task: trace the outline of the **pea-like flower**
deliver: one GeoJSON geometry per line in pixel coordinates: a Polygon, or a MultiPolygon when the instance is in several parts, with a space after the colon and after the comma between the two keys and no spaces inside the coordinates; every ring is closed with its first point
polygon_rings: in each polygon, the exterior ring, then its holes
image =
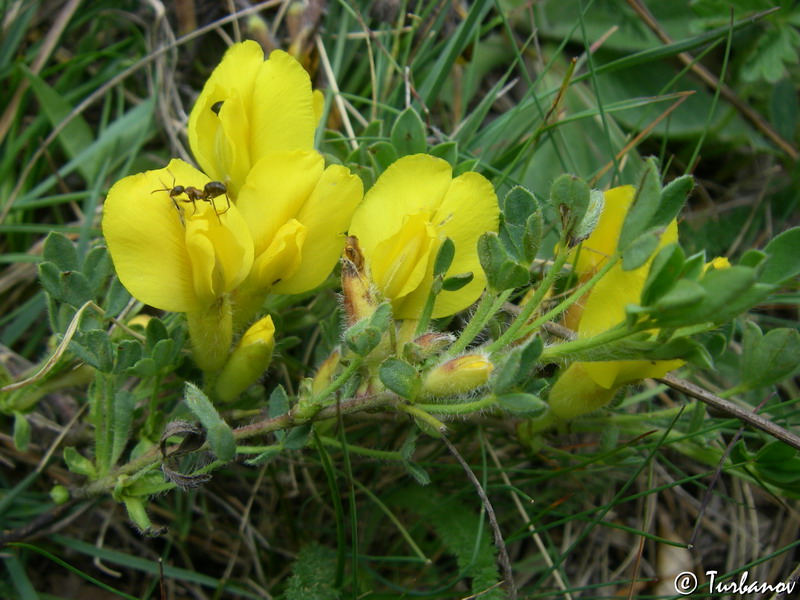
{"type": "Polygon", "coordinates": [[[112,187],[105,201],[102,228],[120,281],[133,296],[145,303],[164,310],[189,313],[206,309],[235,288],[245,279],[253,263],[253,244],[249,229],[239,210],[221,194],[215,198],[193,199],[185,192],[173,193],[181,189],[191,188],[202,191],[210,181],[208,177],[181,160],[173,159],[165,169],[153,170],[123,178],[112,187]]]}
{"type": "Polygon", "coordinates": [[[395,317],[401,319],[414,319],[419,317],[432,287],[434,262],[444,238],[450,237],[455,244],[455,256],[447,275],[472,272],[475,278],[460,290],[442,292],[437,298],[433,312],[433,318],[451,315],[471,305],[484,289],[486,281],[476,251],[477,240],[485,231],[497,231],[499,216],[497,197],[490,182],[479,173],[467,172],[453,179],[451,166],[444,160],[428,155],[419,154],[401,158],[390,166],[378,179],[353,217],[350,233],[358,238],[372,279],[383,296],[391,300],[395,317]]]}
{"type": "Polygon", "coordinates": [[[272,153],[290,150],[312,150],[314,142],[315,131],[322,113],[322,94],[312,91],[309,75],[295,59],[283,51],[275,50],[265,62],[261,45],[253,41],[246,41],[230,47],[206,83],[191,112],[188,125],[190,147],[201,169],[214,179],[223,182],[228,188],[232,198],[237,198],[240,190],[252,169],[262,158],[272,153]]]}
{"type": "MultiPolygon", "coordinates": [[[[571,419],[600,408],[612,400],[615,392],[622,385],[646,378],[660,377],[683,364],[681,360],[621,360],[617,361],[574,362],[561,375],[550,392],[550,408],[561,419],[571,419]]],[[[618,262],[592,289],[582,305],[573,307],[566,316],[566,324],[576,330],[579,338],[593,337],[625,320],[625,306],[639,302],[654,254],[646,263],[637,269],[624,271],[618,262]]],[[[635,189],[631,186],[622,186],[606,191],[604,195],[605,205],[597,226],[589,238],[583,242],[579,255],[573,266],[580,280],[588,280],[614,254],[625,217],[634,197],[635,189]]],[[[661,234],[658,249],[677,240],[677,223],[674,219],[661,234]]]]}
{"type": "Polygon", "coordinates": [[[211,182],[208,177],[183,161],[175,159],[165,168],[125,177],[111,188],[104,204],[103,230],[119,279],[134,297],[157,308],[186,313],[196,360],[203,370],[215,371],[223,365],[232,340],[232,312],[229,294],[246,279],[253,263],[253,243],[247,223],[221,187],[211,182]]]}
{"type": "Polygon", "coordinates": [[[251,318],[267,292],[290,294],[302,293],[320,285],[333,269],[342,251],[352,215],[363,196],[363,185],[360,178],[341,165],[325,166],[323,156],[314,150],[273,153],[256,164],[241,189],[236,205],[245,220],[254,243],[254,262],[250,273],[237,294],[237,301],[241,314],[236,320],[246,322],[251,318]]]}

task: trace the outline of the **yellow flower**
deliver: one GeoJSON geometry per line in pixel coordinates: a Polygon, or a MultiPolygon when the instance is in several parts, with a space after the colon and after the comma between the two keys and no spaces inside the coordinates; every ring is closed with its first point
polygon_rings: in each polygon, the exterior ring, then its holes
{"type": "Polygon", "coordinates": [[[190,146],[199,165],[211,177],[226,184],[232,197],[238,199],[239,192],[254,165],[271,153],[292,150],[309,150],[313,148],[315,131],[322,113],[322,94],[312,91],[309,75],[295,59],[283,51],[275,50],[265,62],[261,46],[253,41],[245,41],[231,47],[211,75],[190,114],[188,129],[190,146]]]}
{"type": "Polygon", "coordinates": [[[243,319],[248,320],[267,292],[294,294],[308,291],[321,284],[333,269],[342,251],[352,215],[363,195],[363,183],[344,166],[334,165],[325,168],[323,156],[314,150],[273,153],[255,165],[242,188],[236,205],[246,222],[254,243],[254,264],[238,298],[243,319]]]}
{"type": "Polygon", "coordinates": [[[224,195],[204,196],[201,192],[209,182],[208,177],[182,161],[175,159],[165,168],[123,178],[111,188],[104,206],[103,231],[120,281],[134,297],[157,308],[186,313],[195,360],[204,371],[216,371],[224,365],[232,340],[232,310],[228,295],[247,277],[253,262],[253,244],[248,227],[239,211],[224,195]],[[193,198],[187,188],[194,188],[197,194],[193,198]]]}
{"type": "Polygon", "coordinates": [[[485,286],[485,279],[476,251],[477,240],[483,232],[497,230],[499,215],[497,199],[491,183],[478,173],[468,172],[453,179],[451,167],[446,161],[427,155],[419,154],[401,158],[388,168],[369,191],[353,217],[350,233],[358,238],[373,280],[382,294],[391,300],[395,317],[401,319],[418,319],[431,289],[434,260],[443,240],[448,236],[455,242],[455,257],[447,275],[472,272],[474,277],[471,283],[456,292],[443,291],[438,297],[433,312],[434,318],[450,315],[467,307],[476,300],[485,286]]]}
{"type": "MultiPolygon", "coordinates": [[[[616,388],[628,383],[650,377],[660,377],[683,364],[681,360],[654,361],[650,360],[622,360],[573,363],[564,371],[550,392],[550,407],[554,414],[563,419],[571,419],[600,408],[612,400],[616,388]]],[[[626,304],[638,304],[655,253],[645,264],[635,270],[623,271],[621,262],[617,263],[592,289],[582,305],[569,310],[565,320],[568,326],[576,330],[579,338],[592,337],[624,321],[626,304]]],[[[605,205],[596,229],[580,248],[579,255],[573,266],[581,282],[589,279],[615,251],[625,217],[634,197],[635,190],[631,185],[609,189],[604,195],[605,205]]],[[[666,228],[660,238],[658,249],[677,241],[677,222],[673,220],[666,228]]]]}
{"type": "Polygon", "coordinates": [[[102,228],[120,281],[134,297],[147,304],[165,310],[188,313],[205,310],[240,284],[249,273],[253,260],[253,244],[247,224],[234,204],[228,205],[224,194],[212,199],[191,201],[185,193],[170,197],[170,191],[177,186],[190,187],[202,190],[210,179],[183,161],[175,159],[164,169],[154,170],[123,178],[112,187],[105,202],[102,228]]]}

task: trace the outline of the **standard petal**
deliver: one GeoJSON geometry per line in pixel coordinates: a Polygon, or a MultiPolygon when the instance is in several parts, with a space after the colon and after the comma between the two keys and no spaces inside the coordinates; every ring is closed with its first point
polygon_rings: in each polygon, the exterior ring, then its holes
{"type": "Polygon", "coordinates": [[[452,171],[450,165],[444,160],[428,155],[419,154],[403,157],[392,164],[378,179],[375,184],[366,194],[364,200],[355,212],[349,232],[356,236],[365,255],[369,257],[377,244],[395,234],[401,226],[405,215],[426,212],[433,215],[450,187],[452,171]]]}
{"type": "Polygon", "coordinates": [[[237,206],[248,225],[254,242],[256,259],[260,256],[272,242],[279,229],[289,220],[297,216],[319,181],[324,169],[324,160],[320,154],[314,151],[296,151],[273,154],[260,161],[254,167],[241,191],[237,202],[237,206]]]}
{"type": "Polygon", "coordinates": [[[275,50],[259,68],[253,93],[253,110],[251,124],[251,136],[254,162],[273,152],[292,150],[313,149],[315,132],[319,119],[315,115],[315,109],[310,78],[308,74],[298,62],[286,52],[275,50]]]}
{"type": "Polygon", "coordinates": [[[597,226],[589,237],[582,244],[574,268],[579,275],[589,274],[597,270],[602,263],[615,252],[623,223],[635,193],[635,188],[629,185],[608,189],[604,194],[605,204],[597,226]]]}
{"type": "Polygon", "coordinates": [[[335,165],[326,168],[317,184],[300,210],[296,217],[308,230],[308,236],[303,247],[303,266],[291,277],[285,278],[275,286],[275,293],[290,294],[300,293],[314,288],[321,284],[331,272],[339,259],[352,216],[363,196],[363,185],[360,178],[343,166],[335,165]]]}
{"type": "Polygon", "coordinates": [[[228,49],[221,62],[208,79],[190,114],[188,126],[189,142],[193,153],[203,170],[216,179],[224,180],[228,168],[217,163],[217,154],[221,152],[231,154],[233,150],[223,150],[219,148],[221,141],[220,130],[222,126],[219,115],[233,97],[237,97],[244,115],[250,115],[252,108],[252,99],[256,76],[263,62],[263,51],[255,41],[247,41],[236,45],[228,49]]]}
{"type": "Polygon", "coordinates": [[[179,212],[168,191],[177,185],[192,185],[202,187],[208,180],[204,175],[183,161],[173,160],[166,168],[126,177],[112,187],[105,202],[103,218],[103,231],[120,280],[133,296],[143,302],[160,309],[181,312],[196,310],[200,307],[193,285],[191,260],[184,241],[184,229],[179,212]]]}

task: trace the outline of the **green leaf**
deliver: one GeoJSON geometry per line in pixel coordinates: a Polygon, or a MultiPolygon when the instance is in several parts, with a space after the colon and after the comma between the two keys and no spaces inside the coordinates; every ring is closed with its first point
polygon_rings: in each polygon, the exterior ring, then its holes
{"type": "Polygon", "coordinates": [[[77,474],[86,476],[90,478],[95,478],[97,474],[94,464],[87,458],[78,453],[78,452],[75,448],[70,446],[65,448],[63,454],[65,463],[70,471],[77,474]]]}
{"type": "Polygon", "coordinates": [[[771,385],[787,379],[800,370],[800,365],[797,360],[800,355],[800,334],[796,329],[783,328],[771,330],[762,336],[754,335],[752,329],[755,324],[748,324],[751,333],[745,337],[742,361],[742,384],[749,389],[755,389],[771,385]]]}
{"type": "Polygon", "coordinates": [[[373,163],[376,165],[378,174],[382,173],[384,171],[397,160],[398,156],[394,146],[388,142],[384,141],[379,141],[369,146],[368,151],[373,160],[373,163]]]}
{"type": "Polygon", "coordinates": [[[151,352],[151,356],[158,370],[162,370],[171,365],[175,353],[175,344],[173,339],[162,339],[155,344],[151,352]]]}
{"type": "Polygon", "coordinates": [[[131,370],[133,374],[135,374],[141,378],[147,378],[156,375],[158,371],[157,365],[153,359],[149,357],[145,357],[135,362],[131,370]]]}
{"type": "Polygon", "coordinates": [[[388,358],[381,365],[379,369],[379,376],[381,381],[386,387],[400,396],[407,399],[412,400],[418,395],[421,385],[421,380],[420,375],[416,368],[404,361],[394,358],[388,358]]]}
{"type": "Polygon", "coordinates": [[[641,296],[641,305],[646,306],[651,305],[665,294],[676,282],[684,266],[684,252],[678,244],[670,244],[661,249],[652,262],[641,296]]]}
{"type": "MultiPolygon", "coordinates": [[[[403,465],[407,471],[419,485],[424,486],[430,484],[431,480],[427,471],[417,464],[407,460],[403,461],[403,465]]],[[[416,432],[419,430],[413,430],[416,432]]]]}
{"type": "Polygon", "coordinates": [[[79,263],[77,251],[74,245],[67,237],[60,233],[55,231],[49,233],[45,240],[42,252],[43,260],[53,263],[60,271],[66,272],[79,270],[79,263]]]}
{"type": "Polygon", "coordinates": [[[184,401],[193,414],[198,418],[207,432],[207,437],[212,450],[218,459],[226,461],[231,460],[235,457],[235,442],[231,428],[221,417],[206,395],[192,383],[186,382],[184,401]]]}
{"type": "Polygon", "coordinates": [[[661,190],[659,205],[651,222],[651,227],[660,227],[664,228],[678,216],[694,186],[694,178],[690,175],[684,175],[672,181],[661,190]]]}
{"type": "Polygon", "coordinates": [[[565,174],[556,179],[552,185],[550,193],[550,201],[559,212],[561,220],[562,229],[566,237],[571,238],[577,226],[583,219],[590,205],[591,193],[589,188],[585,181],[573,175],[565,174]]]}
{"type": "Polygon", "coordinates": [[[534,261],[540,248],[543,234],[543,215],[541,209],[537,209],[535,212],[529,216],[526,222],[522,241],[523,255],[524,260],[529,264],[534,261]]]}
{"type": "Polygon", "coordinates": [[[651,156],[645,163],[633,201],[626,215],[619,238],[618,249],[624,250],[645,232],[653,226],[653,221],[658,210],[661,197],[661,185],[657,159],[651,156]]]}
{"type": "Polygon", "coordinates": [[[109,466],[115,465],[121,456],[126,446],[129,439],[134,412],[136,405],[136,397],[130,391],[123,389],[118,389],[114,396],[113,413],[112,432],[113,438],[109,466]]]}
{"type": "Polygon", "coordinates": [[[169,339],[169,334],[163,322],[157,318],[152,318],[148,320],[145,332],[146,346],[149,352],[152,352],[156,345],[163,340],[169,339]]]}
{"type": "Polygon", "coordinates": [[[223,421],[221,421],[207,429],[207,439],[217,459],[224,461],[230,461],[234,459],[236,454],[236,445],[232,430],[228,424],[223,421]]]}
{"type": "Polygon", "coordinates": [[[295,427],[288,431],[284,439],[283,444],[284,447],[289,450],[299,450],[306,446],[310,437],[312,426],[309,422],[295,427]]]}
{"type": "Polygon", "coordinates": [[[525,393],[515,393],[511,394],[505,394],[497,397],[497,405],[504,410],[516,416],[532,418],[542,415],[548,409],[548,404],[537,396],[525,393]]]}
{"type": "Polygon", "coordinates": [[[501,360],[497,363],[494,371],[492,374],[491,388],[495,394],[500,395],[511,391],[518,382],[522,359],[522,348],[514,348],[501,360]]]}
{"type": "Polygon", "coordinates": [[[625,248],[622,255],[622,265],[623,271],[630,271],[638,268],[644,265],[650,258],[657,248],[660,240],[660,236],[658,231],[651,230],[642,234],[625,248]]]}
{"type": "Polygon", "coordinates": [[[400,114],[395,122],[391,132],[391,140],[398,157],[426,152],[427,148],[427,142],[425,132],[425,127],[421,119],[417,113],[412,107],[408,107],[400,114]]]}
{"type": "Polygon", "coordinates": [[[345,331],[344,338],[346,344],[348,348],[360,356],[367,356],[381,341],[383,334],[378,328],[370,326],[369,320],[364,319],[355,324],[345,331]]]}
{"type": "Polygon", "coordinates": [[[501,241],[498,234],[494,232],[486,232],[478,240],[478,253],[480,262],[486,276],[489,287],[496,291],[515,288],[527,284],[530,278],[528,270],[515,262],[508,254],[501,241]]]}
{"type": "MultiPolygon", "coordinates": [[[[31,88],[36,95],[40,106],[54,128],[61,124],[74,109],[66,99],[65,95],[53,89],[40,77],[34,73],[23,63],[19,63],[20,68],[31,84],[31,88]]],[[[58,136],[59,141],[70,159],[74,159],[94,142],[94,133],[82,115],[78,114],[72,118],[58,136]]],[[[78,164],[78,169],[83,177],[88,182],[94,181],[98,166],[97,162],[84,161],[78,164]]]]}
{"type": "Polygon", "coordinates": [[[337,560],[335,551],[319,545],[314,542],[301,549],[292,567],[292,574],[286,590],[286,600],[339,600],[340,596],[334,587],[337,560]]]}
{"type": "Polygon", "coordinates": [[[452,263],[455,253],[455,245],[452,239],[447,236],[442,243],[437,253],[434,264],[433,275],[435,277],[446,274],[452,263]]]}
{"type": "Polygon", "coordinates": [[[83,274],[86,276],[95,295],[99,292],[106,280],[113,272],[113,265],[109,253],[105,247],[100,246],[92,249],[87,255],[82,270],[83,274]]]}
{"type": "Polygon", "coordinates": [[[705,288],[697,282],[686,279],[680,279],[671,290],[656,301],[655,308],[660,311],[672,311],[697,305],[705,299],[707,292],[705,288]]]}
{"type": "Polygon", "coordinates": [[[111,283],[105,301],[106,317],[117,317],[125,308],[131,300],[131,296],[118,279],[114,278],[111,283]]]}
{"type": "Polygon", "coordinates": [[[15,448],[23,452],[27,451],[30,440],[31,430],[30,424],[25,415],[15,410],[14,415],[13,440],[15,448]]]}
{"type": "Polygon", "coordinates": [[[433,147],[429,150],[429,154],[445,160],[453,167],[455,167],[458,161],[458,146],[457,142],[444,142],[433,147]]]}
{"type": "Polygon", "coordinates": [[[442,286],[442,290],[451,292],[460,290],[474,279],[474,276],[472,272],[467,272],[453,275],[443,280],[442,286]]]}
{"type": "Polygon", "coordinates": [[[779,284],[800,274],[800,227],[795,227],[780,234],[771,240],[764,250],[768,257],[764,262],[759,277],[759,281],[770,284],[779,284]]]}

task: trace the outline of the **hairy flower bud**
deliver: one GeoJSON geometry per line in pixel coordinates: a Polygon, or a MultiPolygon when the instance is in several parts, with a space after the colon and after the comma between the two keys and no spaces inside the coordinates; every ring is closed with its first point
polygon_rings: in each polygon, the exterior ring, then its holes
{"type": "Polygon", "coordinates": [[[427,373],[424,378],[422,388],[423,395],[437,397],[444,397],[458,395],[470,392],[486,384],[493,370],[493,366],[486,356],[479,354],[469,354],[448,361],[436,367],[427,373]]]}
{"type": "Polygon", "coordinates": [[[274,345],[274,336],[275,328],[271,317],[267,316],[254,324],[245,332],[222,370],[216,384],[216,392],[219,399],[226,402],[236,399],[241,393],[261,376],[270,364],[274,345]]]}

